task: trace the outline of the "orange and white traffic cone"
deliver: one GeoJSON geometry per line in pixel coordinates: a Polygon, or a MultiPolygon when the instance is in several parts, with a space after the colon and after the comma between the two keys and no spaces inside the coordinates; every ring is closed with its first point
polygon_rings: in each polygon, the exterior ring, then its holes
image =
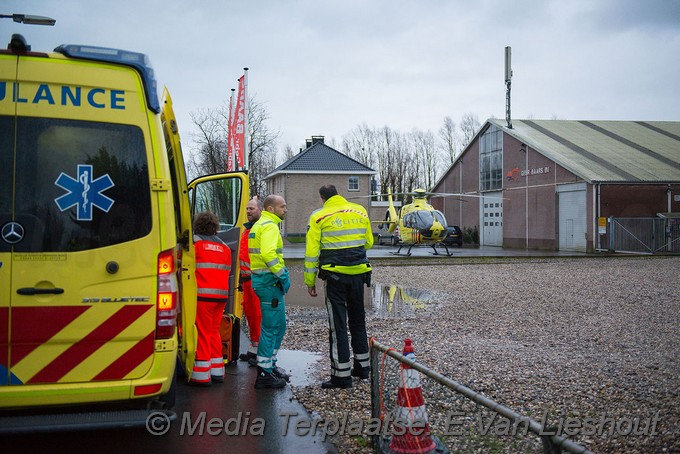
{"type": "MultiPolygon", "coordinates": [[[[389,445],[390,450],[399,453],[426,453],[437,449],[437,444],[431,436],[428,421],[427,410],[422,392],[419,371],[412,369],[409,365],[402,363],[400,367],[399,380],[399,387],[395,412],[395,420],[392,439],[389,445]]],[[[411,339],[405,339],[403,355],[409,359],[416,360],[411,339]]]]}

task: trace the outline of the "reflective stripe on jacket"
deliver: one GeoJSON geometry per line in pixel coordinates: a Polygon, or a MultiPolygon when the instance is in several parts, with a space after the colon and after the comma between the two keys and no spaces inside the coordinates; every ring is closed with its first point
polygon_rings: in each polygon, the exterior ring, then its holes
{"type": "Polygon", "coordinates": [[[197,300],[205,302],[227,302],[229,295],[229,279],[231,268],[231,252],[229,247],[225,244],[216,236],[194,235],[195,248],[196,254],[196,270],[197,300]]]}
{"type": "Polygon", "coordinates": [[[239,282],[245,282],[251,278],[251,270],[250,259],[248,249],[248,239],[250,231],[252,227],[253,223],[248,222],[243,225],[245,229],[242,235],[240,244],[239,253],[239,259],[240,275],[239,282]]]}
{"type": "Polygon", "coordinates": [[[371,268],[366,257],[366,250],[371,248],[374,242],[371,225],[366,209],[361,205],[349,202],[340,195],[335,195],[327,200],[322,208],[314,212],[310,217],[306,239],[305,263],[304,270],[305,284],[309,287],[314,286],[319,269],[326,270],[342,274],[355,275],[369,272],[371,268]]]}
{"type": "Polygon", "coordinates": [[[259,282],[262,285],[272,285],[278,282],[278,277],[282,276],[285,272],[285,263],[283,257],[283,244],[279,227],[278,225],[282,220],[274,214],[267,211],[263,211],[260,218],[251,228],[248,240],[248,247],[253,284],[255,288],[259,282]]]}

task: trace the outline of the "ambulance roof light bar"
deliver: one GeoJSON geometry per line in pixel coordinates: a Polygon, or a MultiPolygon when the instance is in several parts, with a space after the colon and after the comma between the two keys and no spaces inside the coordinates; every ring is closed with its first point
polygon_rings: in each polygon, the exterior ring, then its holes
{"type": "Polygon", "coordinates": [[[31,15],[23,14],[0,14],[0,18],[11,18],[14,22],[33,25],[37,25],[54,26],[57,20],[44,16],[31,15]]]}
{"type": "Polygon", "coordinates": [[[67,44],[63,44],[54,49],[55,52],[61,53],[69,57],[95,61],[99,61],[126,65],[135,68],[141,76],[145,89],[147,101],[150,109],[156,113],[160,113],[160,104],[157,91],[157,85],[152,67],[148,56],[142,53],[134,52],[118,49],[93,46],[67,44]]]}

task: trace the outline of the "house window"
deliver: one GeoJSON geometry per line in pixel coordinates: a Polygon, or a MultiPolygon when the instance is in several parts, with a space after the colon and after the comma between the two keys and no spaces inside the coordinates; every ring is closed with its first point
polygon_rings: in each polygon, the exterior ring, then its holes
{"type": "Polygon", "coordinates": [[[351,176],[348,180],[348,191],[359,191],[359,177],[355,176],[351,176]]]}
{"type": "Polygon", "coordinates": [[[502,189],[502,145],[503,135],[502,130],[492,124],[482,135],[479,140],[480,144],[480,190],[482,191],[502,189]]]}

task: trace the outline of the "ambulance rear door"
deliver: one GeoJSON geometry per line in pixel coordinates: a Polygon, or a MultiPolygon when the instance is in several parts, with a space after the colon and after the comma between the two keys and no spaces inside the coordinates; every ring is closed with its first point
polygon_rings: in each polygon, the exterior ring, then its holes
{"type": "Polygon", "coordinates": [[[205,210],[211,210],[217,215],[220,225],[218,236],[229,245],[232,252],[232,270],[230,280],[230,298],[227,309],[240,314],[240,300],[235,298],[238,272],[238,248],[243,225],[247,220],[245,214],[245,207],[248,201],[249,182],[247,174],[243,172],[233,172],[203,176],[187,184],[179,132],[168,88],[164,89],[161,105],[163,125],[173,188],[178,245],[178,255],[180,259],[179,280],[181,300],[178,321],[180,344],[179,354],[187,378],[191,375],[195,354],[197,334],[195,326],[196,306],[195,255],[193,244],[192,221],[194,213],[205,210]]]}
{"type": "Polygon", "coordinates": [[[246,214],[246,206],[249,199],[249,184],[248,175],[242,172],[232,172],[224,174],[207,176],[196,179],[189,184],[192,210],[192,217],[203,211],[211,211],[217,215],[220,226],[216,235],[230,247],[232,254],[232,263],[229,286],[229,301],[225,308],[225,312],[241,317],[241,307],[237,298],[238,294],[235,290],[238,285],[239,263],[238,257],[240,240],[244,229],[243,224],[247,221],[246,214]]]}

